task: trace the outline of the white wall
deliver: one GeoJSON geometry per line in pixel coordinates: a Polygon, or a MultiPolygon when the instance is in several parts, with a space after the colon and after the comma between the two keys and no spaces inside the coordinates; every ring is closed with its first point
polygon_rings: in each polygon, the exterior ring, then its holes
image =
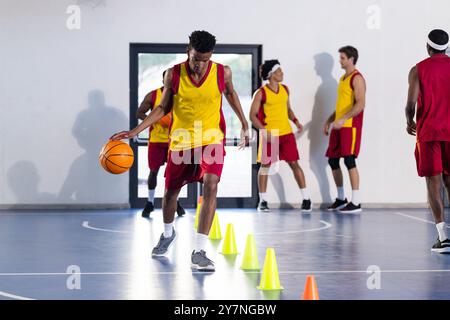
{"type": "MultiPolygon", "coordinates": [[[[253,0],[239,1],[193,1],[47,0],[0,0],[0,108],[0,205],[36,203],[123,204],[128,201],[128,177],[107,175],[98,167],[97,157],[100,147],[111,133],[128,127],[129,111],[129,42],[185,43],[190,32],[196,29],[205,29],[216,35],[219,43],[240,43],[263,44],[263,59],[277,58],[281,61],[291,93],[294,110],[303,122],[313,121],[310,132],[302,135],[299,141],[301,159],[315,202],[331,199],[326,187],[319,188],[319,181],[326,185],[331,176],[323,154],[327,140],[320,135],[322,122],[333,109],[334,82],[342,73],[337,62],[339,47],[350,43],[361,51],[358,67],[366,78],[368,87],[362,149],[358,162],[361,174],[363,198],[366,203],[422,203],[426,201],[424,183],[416,174],[413,155],[414,138],[406,136],[404,114],[408,71],[413,64],[426,57],[425,44],[427,32],[438,26],[450,32],[450,0],[412,0],[378,1],[374,0],[260,1],[253,0]],[[66,28],[66,7],[75,3],[81,7],[81,29],[71,31],[66,28]],[[370,30],[366,24],[371,15],[366,12],[369,5],[377,5],[381,10],[381,29],[370,30]],[[326,62],[330,54],[334,61],[334,66],[327,79],[326,62]],[[325,75],[323,85],[315,70],[314,56],[318,53],[318,72],[325,75]]],[[[272,178],[269,190],[271,202],[299,203],[300,197],[287,166],[282,164],[280,176],[272,178]],[[274,191],[281,186],[286,190],[281,197],[274,191]]]]}

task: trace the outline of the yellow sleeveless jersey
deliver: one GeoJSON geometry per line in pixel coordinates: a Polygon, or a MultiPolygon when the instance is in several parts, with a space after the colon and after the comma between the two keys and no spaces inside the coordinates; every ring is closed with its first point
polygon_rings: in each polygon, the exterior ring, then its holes
{"type": "Polygon", "coordinates": [[[289,92],[286,86],[279,83],[278,92],[275,92],[266,85],[260,88],[262,96],[261,106],[259,110],[258,117],[267,130],[271,132],[272,135],[276,136],[280,136],[292,133],[292,129],[289,122],[288,109],[289,92]]]}
{"type": "Polygon", "coordinates": [[[170,130],[170,142],[169,149],[175,151],[186,150],[212,144],[221,144],[225,136],[225,123],[222,111],[222,93],[225,87],[223,65],[210,61],[208,65],[206,73],[200,81],[196,82],[191,75],[188,63],[187,61],[174,66],[173,71],[172,83],[173,97],[173,107],[172,111],[173,117],[172,124],[170,130]]]}
{"type": "MultiPolygon", "coordinates": [[[[353,86],[353,80],[356,75],[361,74],[356,70],[345,78],[345,75],[340,78],[338,87],[337,92],[336,111],[336,115],[335,119],[337,120],[341,118],[346,114],[351,111],[353,107],[355,102],[355,98],[353,86]]],[[[345,121],[343,127],[353,127],[358,126],[362,125],[362,112],[354,118],[351,118],[345,121]]]]}
{"type": "MultiPolygon", "coordinates": [[[[172,117],[170,113],[162,118],[156,123],[151,126],[149,137],[149,143],[169,143],[169,125],[172,117]]],[[[152,96],[151,97],[151,109],[160,104],[163,88],[159,88],[151,92],[152,96]]]]}

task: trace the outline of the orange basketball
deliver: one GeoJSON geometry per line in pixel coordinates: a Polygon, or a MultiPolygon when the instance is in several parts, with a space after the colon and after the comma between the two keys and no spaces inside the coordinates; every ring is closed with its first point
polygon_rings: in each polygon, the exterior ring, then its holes
{"type": "Polygon", "coordinates": [[[172,119],[171,114],[172,113],[170,113],[166,115],[161,118],[158,122],[162,127],[168,128],[170,125],[172,119]]]}
{"type": "Polygon", "coordinates": [[[120,174],[126,172],[133,165],[134,159],[134,154],[132,148],[127,144],[122,141],[117,141],[111,140],[106,144],[104,145],[99,155],[99,161],[101,166],[108,172],[114,174],[120,174]]]}

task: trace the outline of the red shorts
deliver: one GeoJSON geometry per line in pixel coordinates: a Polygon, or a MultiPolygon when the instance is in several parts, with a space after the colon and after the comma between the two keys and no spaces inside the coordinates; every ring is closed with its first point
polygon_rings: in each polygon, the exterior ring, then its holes
{"type": "Polygon", "coordinates": [[[268,165],[273,163],[279,160],[283,160],[289,162],[295,161],[299,160],[299,155],[295,138],[294,133],[283,135],[278,137],[278,146],[274,143],[269,142],[267,143],[261,138],[258,153],[258,162],[264,165],[268,165]]]}
{"type": "Polygon", "coordinates": [[[430,142],[417,142],[415,151],[415,155],[417,167],[418,175],[422,177],[429,177],[438,175],[443,173],[445,175],[450,175],[450,141],[432,141],[430,142]]]}
{"type": "Polygon", "coordinates": [[[164,164],[167,160],[168,150],[169,144],[167,143],[161,142],[163,143],[155,142],[150,142],[148,145],[148,165],[151,171],[155,171],[159,169],[160,166],[164,165],[164,164]]]}
{"type": "Polygon", "coordinates": [[[352,156],[358,157],[360,149],[361,141],[361,135],[362,131],[360,128],[352,127],[344,127],[340,129],[333,129],[330,135],[328,148],[326,152],[326,157],[331,158],[339,158],[354,155],[352,156]]]}
{"type": "Polygon", "coordinates": [[[207,173],[217,175],[220,179],[223,167],[225,152],[224,144],[215,144],[213,145],[208,145],[194,149],[179,151],[169,151],[167,166],[165,172],[165,185],[166,189],[179,189],[186,184],[194,182],[203,182],[203,176],[207,173]]]}

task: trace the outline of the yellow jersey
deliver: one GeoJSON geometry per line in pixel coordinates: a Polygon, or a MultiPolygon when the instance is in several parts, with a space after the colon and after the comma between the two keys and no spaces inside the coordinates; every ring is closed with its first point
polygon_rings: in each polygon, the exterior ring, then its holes
{"type": "MultiPolygon", "coordinates": [[[[340,79],[337,91],[336,111],[335,115],[335,119],[338,120],[346,114],[351,111],[355,103],[355,98],[353,84],[353,80],[356,75],[361,75],[357,69],[350,74],[346,78],[344,74],[340,79]]],[[[343,127],[361,127],[362,123],[363,111],[355,117],[347,119],[344,123],[343,127]]]]}
{"type": "Polygon", "coordinates": [[[259,89],[262,95],[261,105],[258,114],[258,118],[269,132],[275,136],[280,136],[292,133],[292,129],[289,120],[288,110],[289,90],[285,85],[279,84],[278,87],[278,92],[275,92],[266,85],[259,89]]]}
{"type": "Polygon", "coordinates": [[[225,88],[224,73],[224,69],[223,65],[210,61],[207,67],[205,74],[201,80],[197,83],[193,78],[187,61],[174,66],[173,70],[172,85],[173,96],[172,123],[170,129],[170,142],[169,149],[173,151],[187,150],[212,144],[222,144],[225,136],[225,123],[222,111],[222,93],[225,88]]]}
{"type": "MultiPolygon", "coordinates": [[[[169,127],[172,116],[170,112],[162,118],[156,123],[150,127],[149,138],[149,143],[169,143],[169,127]]],[[[163,88],[159,88],[151,92],[151,110],[156,106],[160,105],[163,88]]]]}

